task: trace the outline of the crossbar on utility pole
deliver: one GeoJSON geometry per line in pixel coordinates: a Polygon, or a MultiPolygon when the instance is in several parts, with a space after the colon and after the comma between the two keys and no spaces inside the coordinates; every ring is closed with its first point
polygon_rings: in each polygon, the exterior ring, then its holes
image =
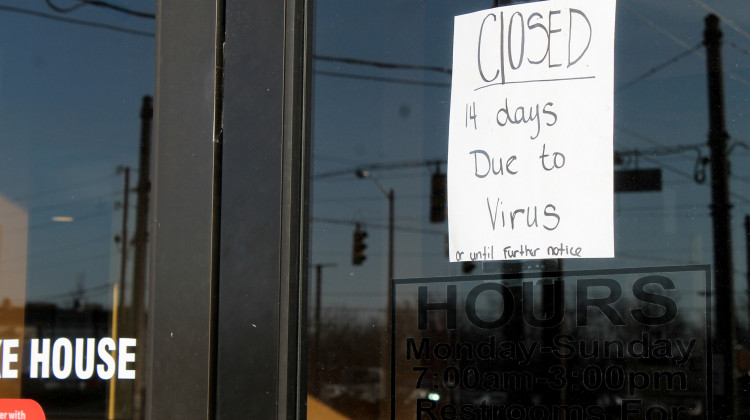
{"type": "Polygon", "coordinates": [[[736,397],[735,342],[734,286],[732,252],[731,223],[731,205],[729,201],[729,185],[728,136],[725,121],[721,49],[722,34],[719,25],[719,18],[712,14],[705,18],[704,44],[706,48],[706,57],[708,81],[709,119],[708,145],[710,150],[711,174],[711,211],[713,222],[714,272],[715,310],[716,316],[715,351],[721,362],[716,367],[721,371],[721,380],[715,392],[714,405],[715,417],[722,419],[734,419],[737,411],[736,397]]]}

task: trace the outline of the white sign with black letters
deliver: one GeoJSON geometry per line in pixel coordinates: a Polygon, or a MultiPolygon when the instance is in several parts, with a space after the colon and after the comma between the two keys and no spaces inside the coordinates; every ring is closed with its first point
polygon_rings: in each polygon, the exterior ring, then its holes
{"type": "Polygon", "coordinates": [[[448,167],[448,205],[451,261],[614,257],[613,214],[613,89],[615,0],[550,0],[491,9],[455,17],[448,167]]]}

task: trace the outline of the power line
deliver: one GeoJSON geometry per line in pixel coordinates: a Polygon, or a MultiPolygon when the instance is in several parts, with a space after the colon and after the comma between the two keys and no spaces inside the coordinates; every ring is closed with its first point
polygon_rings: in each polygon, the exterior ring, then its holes
{"type": "MultiPolygon", "coordinates": [[[[654,22],[627,6],[623,6],[637,17],[662,34],[683,47],[685,51],[648,70],[643,74],[620,86],[617,91],[623,90],[643,80],[692,53],[704,59],[706,57],[698,51],[702,44],[701,42],[691,47],[681,39],[654,22]]],[[[408,64],[332,56],[317,55],[312,58],[322,61],[325,61],[367,66],[386,69],[422,70],[431,71],[447,74],[452,74],[452,69],[447,67],[408,64]]],[[[449,83],[429,82],[415,80],[361,75],[348,73],[327,71],[316,71],[316,73],[326,76],[365,80],[379,81],[405,84],[443,87],[450,87],[449,83]]],[[[730,71],[728,73],[735,79],[746,85],[750,86],[750,82],[730,71]]],[[[750,54],[732,42],[731,45],[748,55],[750,54]]],[[[746,37],[746,34],[734,25],[734,29],[746,37]]],[[[726,20],[727,24],[732,25],[731,21],[726,20]]]]}
{"type": "Polygon", "coordinates": [[[706,211],[703,204],[698,205],[690,204],[686,204],[684,205],[676,205],[672,206],[666,205],[644,206],[632,206],[624,207],[620,206],[614,210],[615,212],[630,213],[652,213],[650,212],[663,213],[669,211],[678,211],[681,213],[687,213],[697,215],[703,215],[704,211],[706,211]]]}
{"type": "MultiPolygon", "coordinates": [[[[69,207],[89,203],[98,203],[103,202],[108,203],[122,196],[122,191],[106,194],[100,194],[84,197],[79,197],[75,198],[75,201],[68,201],[53,203],[52,204],[35,207],[29,207],[25,209],[28,212],[37,212],[53,210],[57,210],[59,211],[69,207]]],[[[7,209],[7,205],[0,204],[0,216],[12,215],[12,211],[2,211],[7,209]]]]}
{"type": "Polygon", "coordinates": [[[659,146],[649,149],[638,149],[615,151],[615,155],[626,156],[640,156],[644,154],[661,156],[662,155],[682,154],[687,151],[697,151],[701,156],[701,148],[706,146],[702,143],[694,143],[696,144],[691,144],[671,146],[659,146]]]}
{"type": "Polygon", "coordinates": [[[423,81],[410,79],[406,79],[385,77],[362,75],[348,73],[324,71],[316,71],[314,72],[319,75],[325,76],[359,80],[363,80],[384,82],[400,84],[415,85],[434,87],[448,88],[452,87],[450,83],[444,83],[423,81]]]}
{"type": "MultiPolygon", "coordinates": [[[[655,30],[687,50],[692,49],[689,45],[681,39],[636,11],[625,4],[621,3],[622,7],[623,7],[634,15],[639,19],[646,23],[655,30]]],[[[750,82],[732,71],[726,70],[725,72],[729,74],[732,79],[737,81],[750,88],[750,82]]],[[[705,55],[696,50],[692,53],[705,60],[705,55]]]]}
{"type": "MultiPolygon", "coordinates": [[[[53,221],[44,221],[25,227],[20,227],[6,230],[5,233],[12,233],[25,231],[29,232],[37,229],[46,227],[48,225],[52,225],[58,223],[53,221]]],[[[108,210],[99,211],[75,217],[75,221],[78,222],[86,220],[93,219],[109,214],[110,210],[106,209],[108,210]]]]}
{"type": "Polygon", "coordinates": [[[149,19],[155,19],[155,14],[153,13],[145,12],[127,8],[102,1],[94,0],[81,0],[87,4],[98,7],[107,8],[127,15],[149,19]]]}
{"type": "MultiPolygon", "coordinates": [[[[367,201],[379,201],[383,198],[379,195],[372,195],[370,196],[342,197],[330,197],[318,198],[314,199],[314,203],[325,203],[329,202],[340,203],[345,200],[349,201],[349,200],[358,202],[367,201]]],[[[421,200],[426,199],[430,196],[422,194],[411,194],[409,195],[400,195],[398,200],[421,200]]]]}
{"type": "Polygon", "coordinates": [[[641,156],[646,160],[656,164],[672,172],[688,179],[694,180],[694,175],[691,175],[683,171],[665,163],[653,158],[646,156],[641,156]]]}
{"type": "Polygon", "coordinates": [[[64,298],[70,298],[82,292],[84,293],[84,295],[110,288],[114,285],[110,283],[107,283],[95,286],[94,286],[80,290],[74,290],[67,292],[59,294],[53,295],[49,295],[45,297],[28,299],[30,300],[47,301],[52,300],[56,300],[64,298]]]}
{"type": "Polygon", "coordinates": [[[444,67],[424,65],[405,64],[370,60],[359,59],[344,57],[325,56],[321,55],[315,55],[313,58],[321,61],[336,62],[357,65],[361,65],[379,68],[392,69],[417,70],[423,70],[437,72],[450,75],[452,74],[452,69],[444,67]]]}
{"type": "Polygon", "coordinates": [[[82,1],[79,2],[69,7],[65,8],[56,5],[50,0],[45,0],[45,1],[49,8],[59,13],[68,13],[76,10],[86,5],[86,3],[82,1]]]}
{"type": "Polygon", "coordinates": [[[673,150],[677,149],[684,156],[688,157],[685,152],[689,150],[694,150],[705,146],[703,143],[699,143],[684,145],[679,145],[672,147],[665,146],[660,142],[645,135],[619,124],[614,124],[614,128],[633,137],[642,141],[656,146],[655,150],[673,150]]]}
{"type": "Polygon", "coordinates": [[[652,75],[676,62],[698,50],[702,45],[700,42],[691,48],[669,59],[658,65],[653,67],[639,76],[636,77],[628,82],[625,83],[616,89],[618,93],[644,80],[652,75]]]}
{"type": "Polygon", "coordinates": [[[732,174],[729,176],[733,179],[735,179],[745,184],[750,184],[750,178],[747,177],[734,174],[732,174]]]}
{"type": "Polygon", "coordinates": [[[700,0],[693,0],[697,5],[701,7],[705,10],[717,16],[724,22],[732,29],[744,37],[750,40],[750,34],[743,30],[732,21],[704,3],[700,0]]]}
{"type": "Polygon", "coordinates": [[[730,71],[727,71],[731,79],[736,81],[746,86],[746,87],[750,87],[750,81],[747,80],[735,73],[730,71]]]}
{"type": "MultiPolygon", "coordinates": [[[[48,270],[59,267],[63,267],[86,262],[93,261],[103,261],[111,255],[108,254],[98,254],[94,255],[85,255],[79,258],[73,259],[68,258],[62,261],[51,262],[45,261],[45,264],[32,264],[29,266],[35,270],[48,270]]],[[[84,269],[87,265],[82,264],[84,269]]],[[[25,271],[28,272],[28,269],[25,271]]],[[[17,272],[16,270],[13,271],[17,272]]]]}
{"type": "Polygon", "coordinates": [[[96,184],[117,177],[117,174],[111,174],[94,179],[90,179],[85,181],[51,189],[39,192],[32,193],[15,197],[13,197],[13,201],[17,201],[35,198],[60,192],[64,191],[73,190],[79,188],[96,184]]]}
{"type": "MultiPolygon", "coordinates": [[[[687,50],[691,49],[690,45],[689,45],[680,38],[674,35],[662,27],[644,16],[626,4],[621,2],[620,5],[630,12],[639,19],[646,23],[650,27],[663,35],[687,50]]],[[[692,52],[705,60],[705,55],[697,51],[692,52]]]]}
{"type": "Polygon", "coordinates": [[[733,143],[730,147],[729,151],[731,152],[734,148],[734,147],[739,146],[747,150],[750,150],[750,143],[749,145],[746,141],[733,137],[729,139],[733,141],[733,143]]]}
{"type": "Polygon", "coordinates": [[[727,42],[730,46],[734,48],[743,54],[747,56],[750,56],[750,51],[742,47],[741,47],[733,41],[729,40],[727,40],[727,42]]]}
{"type": "Polygon", "coordinates": [[[431,166],[443,165],[447,164],[445,159],[427,159],[429,160],[393,162],[385,163],[379,163],[363,165],[348,169],[325,172],[317,174],[313,176],[315,180],[338,176],[345,175],[355,175],[358,170],[380,170],[384,169],[389,170],[431,166]]]}
{"type": "MultiPolygon", "coordinates": [[[[340,225],[345,225],[356,226],[359,222],[351,220],[327,218],[313,218],[312,221],[322,223],[340,225]]],[[[437,230],[425,229],[402,226],[397,226],[393,229],[405,232],[412,232],[439,235],[445,235],[446,232],[437,230]]],[[[367,222],[365,226],[381,229],[387,229],[388,227],[386,224],[372,223],[367,222]]]]}
{"type": "MultiPolygon", "coordinates": [[[[103,235],[77,242],[69,243],[63,247],[50,250],[37,251],[37,252],[28,255],[25,257],[29,260],[41,258],[46,258],[53,255],[76,248],[82,248],[88,245],[95,244],[93,243],[100,244],[111,239],[111,235],[107,234],[103,235]]],[[[20,256],[15,258],[21,258],[20,256]]]]}
{"type": "Polygon", "coordinates": [[[64,17],[48,13],[32,10],[9,6],[0,5],[0,11],[4,11],[8,12],[28,15],[50,20],[90,27],[118,32],[127,34],[152,38],[155,37],[154,33],[127,28],[103,23],[78,19],[64,17]]]}
{"type": "Polygon", "coordinates": [[[623,252],[617,252],[617,257],[622,257],[641,260],[646,261],[658,262],[663,264],[667,261],[673,263],[678,263],[682,265],[688,265],[696,262],[686,261],[682,259],[676,259],[670,256],[646,255],[633,253],[623,252]]]}
{"type": "Polygon", "coordinates": [[[76,4],[67,8],[63,8],[52,3],[52,0],[45,0],[46,4],[53,10],[59,13],[69,13],[87,5],[98,7],[111,9],[117,12],[132,16],[150,19],[155,19],[155,14],[127,8],[103,1],[99,0],[81,0],[76,4]]]}
{"type": "MultiPolygon", "coordinates": [[[[694,170],[694,174],[692,178],[695,182],[702,183],[701,174],[705,179],[705,166],[709,163],[708,158],[704,157],[701,150],[707,145],[700,143],[683,145],[679,145],[671,147],[663,146],[659,142],[644,135],[616,124],[615,128],[632,136],[641,140],[658,146],[652,149],[642,150],[637,149],[629,151],[616,151],[615,154],[628,155],[636,156],[636,158],[647,157],[643,155],[659,155],[678,154],[685,155],[685,152],[694,151],[697,153],[694,170]]],[[[740,139],[732,138],[734,142],[730,148],[730,152],[737,146],[750,150],[750,145],[740,139]]],[[[750,184],[750,178],[731,173],[730,177],[743,183],[750,184]]],[[[740,195],[735,196],[743,202],[750,202],[750,199],[740,195]]],[[[678,173],[683,176],[688,176],[685,172],[680,171],[675,168],[673,172],[678,173]]],[[[652,159],[653,162],[666,167],[665,163],[652,159]]]]}
{"type": "Polygon", "coordinates": [[[358,160],[349,159],[336,156],[323,155],[317,154],[313,154],[313,160],[317,162],[318,161],[325,161],[337,163],[349,164],[353,165],[358,163],[358,160]]]}
{"type": "Polygon", "coordinates": [[[52,268],[61,267],[80,264],[86,262],[93,261],[97,261],[102,262],[106,260],[113,255],[111,254],[98,253],[100,254],[88,255],[90,254],[82,255],[77,258],[67,258],[61,261],[47,262],[44,264],[33,264],[30,266],[37,270],[47,270],[52,268]]]}
{"type": "MultiPolygon", "coordinates": [[[[694,264],[697,262],[692,260],[688,261],[667,256],[660,257],[657,255],[646,255],[634,253],[624,252],[617,252],[617,256],[643,260],[646,261],[650,261],[659,262],[663,264],[667,261],[674,263],[678,263],[681,265],[689,265],[694,264]]],[[[735,268],[733,271],[736,276],[744,275],[745,273],[735,268]]]]}

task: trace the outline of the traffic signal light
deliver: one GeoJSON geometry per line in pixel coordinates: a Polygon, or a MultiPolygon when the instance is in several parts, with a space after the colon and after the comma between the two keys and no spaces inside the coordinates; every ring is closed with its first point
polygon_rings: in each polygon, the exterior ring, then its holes
{"type": "Polygon", "coordinates": [[[352,265],[361,265],[366,260],[366,256],[364,254],[364,250],[368,247],[364,242],[364,240],[368,235],[366,231],[362,229],[359,224],[357,224],[354,231],[353,236],[352,265]]]}
{"type": "Polygon", "coordinates": [[[662,191],[662,170],[659,168],[645,169],[614,170],[614,191],[618,193],[621,192],[637,192],[662,191]]]}

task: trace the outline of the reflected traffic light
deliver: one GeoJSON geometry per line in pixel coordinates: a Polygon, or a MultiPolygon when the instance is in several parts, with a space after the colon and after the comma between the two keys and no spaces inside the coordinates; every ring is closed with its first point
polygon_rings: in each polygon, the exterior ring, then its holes
{"type": "Polygon", "coordinates": [[[352,265],[361,265],[366,259],[364,252],[367,246],[364,241],[368,234],[365,230],[361,228],[360,224],[357,224],[354,231],[353,236],[352,265]]]}

